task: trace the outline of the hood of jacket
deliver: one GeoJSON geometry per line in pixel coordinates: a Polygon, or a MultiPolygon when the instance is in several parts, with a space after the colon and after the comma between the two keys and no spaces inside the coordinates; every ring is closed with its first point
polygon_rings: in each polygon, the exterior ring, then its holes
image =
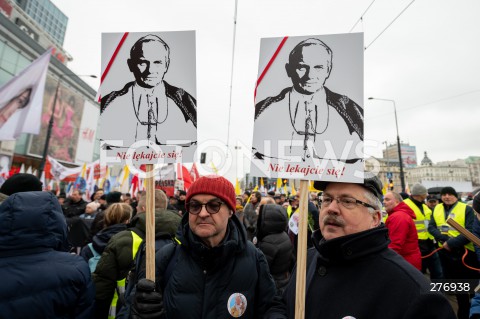
{"type": "Polygon", "coordinates": [[[392,212],[388,213],[388,215],[390,215],[396,213],[400,213],[402,212],[406,214],[413,219],[416,219],[416,216],[414,212],[406,203],[402,202],[401,202],[396,206],[395,206],[392,212]]]}
{"type": "MultiPolygon", "coordinates": [[[[156,209],[155,212],[155,233],[167,233],[173,236],[176,232],[181,220],[181,216],[177,213],[173,211],[164,209],[156,209]]],[[[140,230],[141,234],[144,239],[146,231],[146,213],[138,213],[131,221],[129,228],[135,228],[140,230]]]]}
{"type": "Polygon", "coordinates": [[[106,247],[110,239],[114,235],[119,232],[127,229],[127,225],[125,224],[115,224],[103,229],[96,234],[93,238],[92,241],[92,245],[96,252],[100,254],[102,254],[106,247]]]}
{"type": "Polygon", "coordinates": [[[257,221],[257,239],[259,240],[268,235],[273,234],[281,233],[285,231],[288,223],[286,210],[282,206],[274,204],[265,204],[267,205],[262,205],[259,214],[257,221]]]}
{"type": "Polygon", "coordinates": [[[322,236],[320,230],[315,231],[312,235],[314,245],[324,262],[335,264],[340,264],[364,257],[388,248],[390,241],[387,228],[382,224],[375,228],[360,232],[335,238],[330,240],[325,240],[322,236]]]}
{"type": "Polygon", "coordinates": [[[24,192],[12,194],[0,205],[0,250],[2,254],[15,255],[20,255],[25,254],[27,250],[32,253],[38,251],[55,250],[64,251],[68,248],[67,237],[67,225],[60,205],[56,197],[49,192],[36,191],[34,192],[24,192]]]}
{"type": "Polygon", "coordinates": [[[187,213],[182,217],[181,226],[178,231],[176,237],[184,248],[191,251],[193,258],[208,262],[210,264],[205,266],[209,268],[213,267],[217,264],[219,260],[223,260],[234,254],[242,251],[246,248],[247,242],[247,236],[242,224],[234,214],[230,217],[227,226],[227,231],[224,239],[218,246],[212,247],[205,245],[199,237],[192,232],[189,226],[189,214],[187,213]]]}

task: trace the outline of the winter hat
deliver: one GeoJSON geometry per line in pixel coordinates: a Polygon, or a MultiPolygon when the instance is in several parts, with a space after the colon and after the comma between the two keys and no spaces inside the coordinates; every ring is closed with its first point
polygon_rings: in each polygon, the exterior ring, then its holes
{"type": "Polygon", "coordinates": [[[121,202],[121,198],[122,194],[121,192],[113,191],[115,192],[111,192],[106,195],[106,200],[108,205],[112,204],[113,203],[117,203],[121,202]]]}
{"type": "MultiPolygon", "coordinates": [[[[374,195],[375,195],[381,202],[383,197],[382,192],[382,188],[383,188],[381,180],[376,176],[372,176],[370,177],[366,177],[363,184],[359,184],[368,190],[374,195]]],[[[325,189],[329,183],[332,183],[329,181],[315,181],[314,184],[314,188],[318,190],[325,190],[325,189]]]]}
{"type": "Polygon", "coordinates": [[[40,180],[35,176],[31,174],[23,173],[18,173],[6,180],[0,188],[0,192],[4,194],[9,196],[15,193],[23,192],[36,191],[42,191],[42,184],[40,180]]]}
{"type": "Polygon", "coordinates": [[[99,208],[100,204],[95,202],[91,202],[87,204],[86,207],[90,207],[91,209],[95,211],[99,208]]]}
{"type": "Polygon", "coordinates": [[[199,194],[208,194],[220,198],[234,213],[236,209],[236,197],[235,190],[233,184],[223,177],[216,175],[206,175],[208,176],[203,176],[196,180],[189,188],[187,192],[186,203],[188,203],[193,196],[199,194]]]}
{"type": "Polygon", "coordinates": [[[474,197],[472,207],[473,207],[474,211],[480,214],[480,192],[474,197]]]}
{"type": "Polygon", "coordinates": [[[457,193],[453,187],[448,186],[443,188],[442,188],[440,193],[441,195],[450,194],[456,197],[457,198],[458,198],[458,194],[457,193]]]}
{"type": "Polygon", "coordinates": [[[411,195],[414,196],[421,195],[425,195],[427,194],[427,190],[426,187],[421,184],[414,184],[411,190],[411,195]]]}

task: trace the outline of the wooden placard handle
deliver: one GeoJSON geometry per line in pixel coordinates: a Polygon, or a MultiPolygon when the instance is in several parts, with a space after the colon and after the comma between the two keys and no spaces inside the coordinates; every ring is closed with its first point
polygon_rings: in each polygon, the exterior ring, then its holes
{"type": "Polygon", "coordinates": [[[472,242],[478,247],[480,247],[480,239],[477,237],[472,233],[463,227],[457,222],[454,220],[450,218],[448,220],[447,218],[447,223],[454,228],[464,236],[472,242]]]}
{"type": "Polygon", "coordinates": [[[305,314],[306,272],[307,242],[308,224],[308,204],[309,198],[308,194],[309,188],[309,182],[306,180],[300,180],[299,205],[299,220],[297,248],[296,281],[295,313],[295,319],[304,319],[305,314]]]}
{"type": "Polygon", "coordinates": [[[155,281],[155,195],[154,164],[146,164],[146,171],[147,175],[146,180],[146,213],[146,236],[145,240],[146,254],[146,278],[150,280],[155,281]]]}

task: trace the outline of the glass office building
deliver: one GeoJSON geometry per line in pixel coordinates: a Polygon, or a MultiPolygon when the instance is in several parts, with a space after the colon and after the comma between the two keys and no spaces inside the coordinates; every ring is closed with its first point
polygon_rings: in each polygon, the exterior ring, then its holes
{"type": "Polygon", "coordinates": [[[61,11],[49,0],[15,0],[16,4],[37,23],[47,33],[60,45],[63,45],[67,25],[68,21],[68,17],[61,11]]]}

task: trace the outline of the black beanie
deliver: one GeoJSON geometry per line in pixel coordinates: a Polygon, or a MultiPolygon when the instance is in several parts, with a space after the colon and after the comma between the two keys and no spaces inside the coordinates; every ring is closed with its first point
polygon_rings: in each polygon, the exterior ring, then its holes
{"type": "Polygon", "coordinates": [[[31,174],[23,173],[18,173],[6,180],[0,188],[0,192],[4,194],[9,196],[15,193],[23,192],[36,191],[42,191],[42,184],[40,180],[35,176],[31,174]]]}
{"type": "Polygon", "coordinates": [[[121,192],[114,191],[109,193],[106,196],[106,200],[109,205],[114,203],[118,203],[121,202],[121,198],[122,194],[121,192]]]}
{"type": "Polygon", "coordinates": [[[457,193],[453,187],[448,186],[443,188],[442,188],[440,193],[441,195],[450,194],[456,197],[457,198],[458,198],[458,194],[457,193]]]}

